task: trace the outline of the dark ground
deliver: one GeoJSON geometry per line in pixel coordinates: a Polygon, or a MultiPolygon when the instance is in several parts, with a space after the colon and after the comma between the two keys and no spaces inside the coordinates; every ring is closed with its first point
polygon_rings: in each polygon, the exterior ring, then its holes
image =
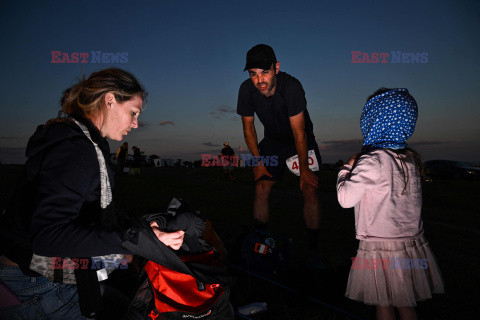
{"type": "MultiPolygon", "coordinates": [[[[336,173],[331,171],[321,171],[320,187],[323,214],[320,243],[329,269],[322,271],[311,272],[305,267],[306,239],[302,214],[302,198],[298,186],[298,179],[290,174],[273,189],[270,205],[271,215],[269,231],[293,237],[295,252],[294,264],[288,273],[275,280],[296,291],[295,293],[232,268],[238,279],[237,285],[233,288],[232,301],[237,307],[256,301],[267,301],[269,311],[248,317],[255,319],[351,319],[340,312],[308,299],[308,296],[365,319],[374,319],[375,308],[345,298],[344,294],[351,262],[350,257],[355,256],[358,243],[355,238],[353,209],[343,209],[337,204],[335,187],[336,173]]],[[[417,311],[420,319],[477,319],[478,302],[473,293],[480,284],[478,272],[479,261],[480,211],[480,181],[439,180],[428,183],[424,186],[424,207],[423,214],[425,234],[434,252],[443,275],[447,294],[434,296],[432,300],[418,303],[417,311]]],[[[122,176],[117,178],[114,192],[116,207],[124,211],[141,215],[154,208],[166,208],[173,195],[188,200],[191,207],[200,211],[211,220],[217,232],[227,248],[230,261],[239,264],[240,240],[250,225],[253,199],[252,171],[242,168],[236,169],[237,183],[233,184],[225,183],[216,168],[185,169],[181,168],[143,168],[139,176],[122,176]]],[[[0,210],[3,211],[16,183],[22,167],[18,165],[0,165],[0,210]]]]}

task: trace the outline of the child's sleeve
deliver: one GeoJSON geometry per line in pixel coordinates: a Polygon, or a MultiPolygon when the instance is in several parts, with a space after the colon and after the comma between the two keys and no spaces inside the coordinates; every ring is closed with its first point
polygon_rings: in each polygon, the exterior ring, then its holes
{"type": "Polygon", "coordinates": [[[354,168],[348,164],[343,166],[338,174],[337,183],[337,195],[339,203],[343,208],[349,208],[355,206],[366,192],[378,186],[381,175],[379,158],[375,155],[363,155],[358,160],[354,168]]]}

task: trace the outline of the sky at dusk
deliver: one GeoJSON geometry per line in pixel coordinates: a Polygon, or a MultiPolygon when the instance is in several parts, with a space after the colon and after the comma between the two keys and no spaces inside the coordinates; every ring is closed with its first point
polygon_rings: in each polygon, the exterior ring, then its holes
{"type": "MultiPolygon", "coordinates": [[[[57,115],[61,93],[80,79],[82,75],[113,66],[130,71],[141,81],[149,93],[147,107],[140,117],[141,127],[131,132],[125,139],[131,146],[136,145],[147,154],[156,154],[163,158],[190,160],[200,159],[202,153],[217,154],[226,139],[237,152],[246,151],[240,117],[235,113],[239,86],[249,76],[244,70],[246,51],[256,44],[265,43],[273,47],[282,70],[299,79],[306,93],[307,105],[324,162],[332,162],[349,157],[360,150],[362,142],[359,119],[366,97],[380,87],[407,88],[419,105],[419,117],[416,131],[409,142],[426,159],[446,159],[480,162],[480,15],[480,1],[399,1],[383,0],[288,1],[213,0],[109,1],[47,1],[2,1],[0,5],[0,58],[3,74],[0,80],[1,107],[0,128],[0,162],[5,163],[23,163],[25,147],[36,126],[57,115]],[[52,51],[88,53],[87,63],[52,63],[52,51]],[[361,52],[360,56],[389,53],[385,63],[352,62],[352,51],[361,52]],[[124,58],[116,62],[93,59],[92,53],[117,53],[124,58]]],[[[256,120],[258,137],[263,137],[263,126],[256,120]]],[[[116,141],[109,141],[113,153],[121,143],[116,141]]]]}

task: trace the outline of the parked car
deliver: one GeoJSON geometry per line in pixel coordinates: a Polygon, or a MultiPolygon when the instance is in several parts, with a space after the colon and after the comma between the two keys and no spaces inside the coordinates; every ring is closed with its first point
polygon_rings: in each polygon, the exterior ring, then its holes
{"type": "Polygon", "coordinates": [[[465,162],[445,160],[432,160],[430,161],[426,161],[425,164],[427,175],[433,178],[443,178],[466,179],[480,179],[480,168],[465,162]]]}

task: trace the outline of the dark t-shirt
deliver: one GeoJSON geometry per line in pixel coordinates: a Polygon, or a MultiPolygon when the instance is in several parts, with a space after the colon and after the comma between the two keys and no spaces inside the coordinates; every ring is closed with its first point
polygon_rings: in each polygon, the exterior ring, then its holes
{"type": "Polygon", "coordinates": [[[229,146],[227,146],[223,148],[222,147],[221,154],[224,156],[234,156],[235,154],[234,150],[229,146]]]}
{"type": "Polygon", "coordinates": [[[261,94],[250,79],[245,80],[240,87],[237,108],[237,113],[241,116],[254,116],[255,112],[264,126],[264,136],[282,143],[290,145],[295,143],[293,133],[290,125],[289,118],[298,114],[304,110],[305,122],[305,130],[309,141],[316,141],[313,132],[313,126],[306,105],[305,93],[300,82],[295,78],[284,72],[279,72],[277,76],[277,84],[275,92],[272,96],[268,98],[261,94]]]}

